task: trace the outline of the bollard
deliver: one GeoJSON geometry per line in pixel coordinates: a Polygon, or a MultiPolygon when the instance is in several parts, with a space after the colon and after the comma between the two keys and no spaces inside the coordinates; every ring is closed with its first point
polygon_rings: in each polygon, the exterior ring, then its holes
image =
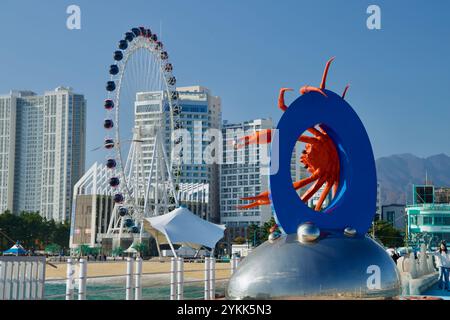
{"type": "Polygon", "coordinates": [[[177,259],[172,257],[171,260],[170,283],[170,300],[176,300],[177,296],[176,288],[177,284],[177,259]]]}
{"type": "Polygon", "coordinates": [[[142,298],[142,287],[141,283],[142,273],[142,259],[141,257],[137,257],[136,259],[135,278],[135,300],[141,300],[142,298]]]}
{"type": "Polygon", "coordinates": [[[73,266],[72,264],[72,260],[70,257],[67,261],[66,266],[67,264],[66,281],[66,300],[73,300],[74,290],[74,275],[75,271],[73,266]]]}
{"type": "Polygon", "coordinates": [[[132,258],[128,257],[127,259],[127,263],[126,282],[126,300],[132,300],[133,298],[133,268],[134,262],[132,258]]]}
{"type": "Polygon", "coordinates": [[[177,275],[178,273],[177,280],[177,300],[183,300],[183,295],[184,273],[184,259],[180,257],[178,258],[177,259],[177,275]]]}
{"type": "Polygon", "coordinates": [[[205,257],[204,260],[205,265],[204,266],[204,282],[205,280],[204,287],[204,298],[205,300],[209,300],[209,293],[210,291],[209,286],[210,274],[209,276],[210,263],[210,259],[209,257],[205,257]]]}
{"type": "Polygon", "coordinates": [[[210,283],[209,287],[210,293],[209,298],[210,300],[214,300],[215,298],[215,258],[213,257],[211,257],[209,262],[210,266],[209,271],[210,269],[209,279],[210,277],[210,283]]]}
{"type": "Polygon", "coordinates": [[[86,284],[87,278],[86,280],[87,274],[87,263],[85,259],[80,259],[79,264],[79,269],[78,288],[78,300],[86,300],[86,284]]]}

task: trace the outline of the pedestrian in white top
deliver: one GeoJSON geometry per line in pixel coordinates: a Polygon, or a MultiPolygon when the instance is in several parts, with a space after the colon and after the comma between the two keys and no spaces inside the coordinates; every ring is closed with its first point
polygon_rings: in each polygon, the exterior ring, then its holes
{"type": "Polygon", "coordinates": [[[445,242],[441,242],[439,250],[438,250],[434,253],[436,266],[439,270],[439,287],[440,289],[450,291],[449,282],[450,257],[449,256],[445,242]]]}

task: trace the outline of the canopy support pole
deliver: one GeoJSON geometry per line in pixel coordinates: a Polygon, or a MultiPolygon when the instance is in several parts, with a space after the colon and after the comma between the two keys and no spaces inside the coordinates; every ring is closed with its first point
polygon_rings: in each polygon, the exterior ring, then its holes
{"type": "Polygon", "coordinates": [[[169,235],[165,234],[167,241],[168,239],[169,246],[170,246],[175,258],[178,258],[177,254],[173,246],[172,242],[168,236],[169,235]]]}

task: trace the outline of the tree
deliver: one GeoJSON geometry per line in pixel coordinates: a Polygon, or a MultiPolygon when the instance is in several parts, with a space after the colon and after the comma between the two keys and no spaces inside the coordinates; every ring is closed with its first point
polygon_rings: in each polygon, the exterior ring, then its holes
{"type": "Polygon", "coordinates": [[[121,247],[117,247],[112,250],[112,255],[113,257],[122,256],[124,251],[125,250],[121,247]]]}
{"type": "Polygon", "coordinates": [[[271,219],[266,222],[261,226],[260,227],[255,224],[250,224],[247,230],[247,240],[253,244],[253,246],[257,246],[261,244],[267,240],[270,233],[270,229],[276,224],[274,217],[271,218],[271,219]]]}
{"type": "Polygon", "coordinates": [[[274,217],[273,216],[266,222],[265,222],[261,228],[261,236],[264,240],[265,242],[268,238],[270,233],[270,229],[276,224],[274,217]]]}
{"type": "Polygon", "coordinates": [[[404,245],[404,237],[399,230],[393,227],[391,223],[381,220],[376,220],[373,225],[368,231],[369,235],[373,235],[373,228],[375,228],[375,237],[382,242],[384,246],[389,247],[400,247],[404,245]]]}
{"type": "Polygon", "coordinates": [[[82,244],[76,249],[76,253],[81,257],[90,255],[91,253],[91,249],[88,245],[84,244],[82,244]]]}
{"type": "Polygon", "coordinates": [[[136,250],[138,252],[139,256],[143,256],[144,255],[146,250],[147,250],[147,246],[146,244],[141,242],[142,243],[137,243],[133,244],[132,248],[136,250]]]}
{"type": "Polygon", "coordinates": [[[45,252],[52,255],[59,254],[61,250],[61,246],[57,244],[53,243],[48,245],[47,245],[45,249],[45,252]]]}
{"type": "MultiPolygon", "coordinates": [[[[68,247],[69,239],[69,232],[70,228],[67,223],[58,223],[53,220],[48,220],[44,218],[37,212],[22,212],[19,214],[13,214],[6,210],[3,214],[0,214],[0,228],[4,234],[15,241],[19,240],[24,247],[30,249],[43,249],[50,244],[56,244],[63,248],[68,247]]],[[[10,247],[14,243],[6,237],[2,235],[0,238],[0,250],[4,250],[10,247]]]]}
{"type": "Polygon", "coordinates": [[[101,248],[99,247],[90,247],[90,254],[96,256],[100,254],[101,250],[101,248]]]}
{"type": "Polygon", "coordinates": [[[261,240],[260,233],[261,229],[258,225],[254,224],[252,224],[248,226],[247,231],[247,241],[251,243],[255,247],[261,244],[262,241],[261,240]]]}

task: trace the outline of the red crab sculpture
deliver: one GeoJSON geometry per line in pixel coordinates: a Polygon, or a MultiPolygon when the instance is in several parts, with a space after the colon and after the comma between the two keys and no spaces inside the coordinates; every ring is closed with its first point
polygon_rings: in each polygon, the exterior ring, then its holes
{"type": "MultiPolygon", "coordinates": [[[[297,190],[315,182],[301,197],[302,201],[307,202],[325,183],[325,187],[315,207],[315,211],[320,211],[325,200],[332,188],[334,198],[338,187],[340,170],[339,163],[339,157],[334,143],[320,123],[317,128],[313,127],[308,129],[312,136],[303,135],[299,137],[298,141],[305,143],[305,147],[300,158],[300,161],[311,175],[308,177],[293,183],[293,187],[297,190]]],[[[262,144],[271,142],[272,133],[271,129],[259,131],[252,135],[246,136],[239,139],[236,148],[241,148],[251,144],[262,144]]],[[[269,192],[265,191],[256,196],[240,198],[244,200],[254,201],[246,205],[237,206],[240,209],[248,209],[262,205],[266,205],[270,204],[269,192]]],[[[324,91],[328,72],[330,65],[334,58],[331,58],[326,64],[320,87],[315,87],[307,85],[299,89],[302,95],[311,92],[317,92],[327,97],[324,91]]],[[[282,88],[279,93],[278,106],[283,112],[288,109],[283,98],[286,91],[292,91],[292,88],[282,88]]],[[[341,97],[344,98],[349,86],[347,84],[341,97]]]]}

